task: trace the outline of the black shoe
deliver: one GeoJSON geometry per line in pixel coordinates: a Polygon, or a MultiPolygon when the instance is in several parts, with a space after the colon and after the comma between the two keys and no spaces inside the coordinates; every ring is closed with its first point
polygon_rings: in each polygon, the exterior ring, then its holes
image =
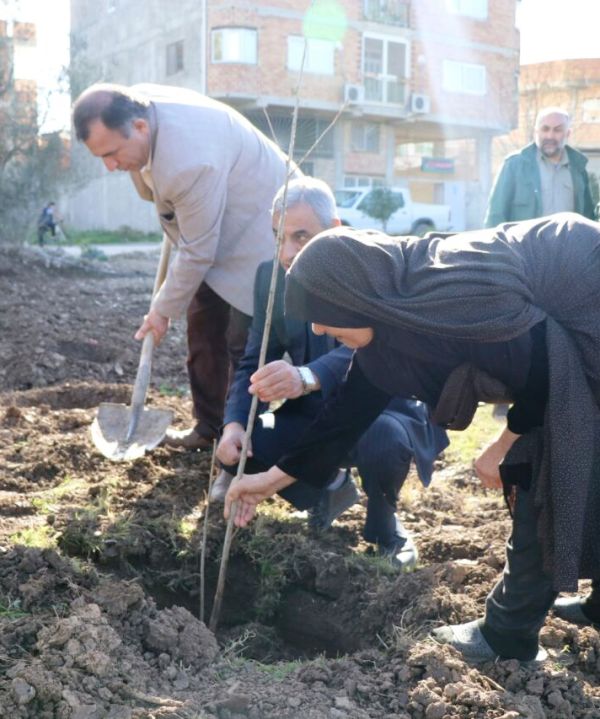
{"type": "Polygon", "coordinates": [[[391,543],[385,544],[379,544],[378,549],[379,555],[388,559],[392,565],[402,572],[410,572],[415,569],[418,561],[418,551],[409,533],[406,537],[397,536],[391,543]]]}
{"type": "MultiPolygon", "coordinates": [[[[487,642],[481,631],[478,619],[464,624],[456,625],[447,625],[434,629],[431,634],[437,642],[449,645],[460,651],[465,660],[474,663],[481,663],[498,660],[500,657],[487,642]]],[[[535,659],[523,663],[529,665],[536,665],[544,662],[549,657],[545,649],[539,647],[535,659]]]]}
{"type": "Polygon", "coordinates": [[[585,614],[584,606],[586,597],[577,596],[575,597],[569,597],[557,598],[554,603],[552,608],[555,615],[568,622],[582,626],[593,626],[598,628],[600,622],[596,622],[585,614]]]}
{"type": "Polygon", "coordinates": [[[346,470],[339,470],[346,475],[342,484],[336,490],[325,490],[321,498],[316,505],[308,510],[308,524],[311,529],[316,530],[325,530],[329,528],[334,520],[350,507],[358,501],[359,495],[358,491],[352,479],[346,470]]]}

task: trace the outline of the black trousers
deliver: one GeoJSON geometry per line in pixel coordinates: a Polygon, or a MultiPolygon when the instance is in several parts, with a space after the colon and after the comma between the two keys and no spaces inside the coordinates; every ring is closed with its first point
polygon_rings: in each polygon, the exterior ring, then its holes
{"type": "Polygon", "coordinates": [[[481,629],[486,640],[501,657],[514,658],[524,661],[535,659],[538,649],[539,632],[544,623],[547,613],[557,595],[552,586],[552,579],[542,570],[542,550],[537,535],[536,521],[537,513],[533,501],[533,491],[525,491],[518,486],[513,516],[513,526],[511,536],[507,543],[507,561],[502,577],[487,597],[485,617],[481,629]]]}
{"type": "MultiPolygon", "coordinates": [[[[385,410],[361,437],[345,462],[344,466],[356,466],[361,477],[363,488],[368,498],[366,522],[363,531],[363,536],[366,541],[385,545],[393,543],[397,537],[406,537],[405,530],[395,514],[399,493],[408,473],[412,456],[410,441],[400,412],[385,410]]],[[[252,445],[253,457],[248,459],[245,470],[249,474],[265,471],[275,463],[295,442],[315,417],[317,411],[305,412],[290,410],[285,405],[275,413],[267,413],[258,418],[252,434],[252,445]]],[[[301,482],[296,482],[280,492],[281,496],[301,511],[315,505],[323,491],[301,482]]],[[[324,478],[324,484],[329,482],[332,478],[324,478]]],[[[236,471],[231,466],[228,471],[236,471]]]]}

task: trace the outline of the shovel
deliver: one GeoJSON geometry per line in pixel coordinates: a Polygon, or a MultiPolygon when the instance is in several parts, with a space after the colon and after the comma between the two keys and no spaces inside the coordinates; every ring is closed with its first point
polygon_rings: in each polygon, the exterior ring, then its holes
{"type": "MultiPolygon", "coordinates": [[[[162,440],[168,427],[174,418],[172,410],[156,409],[148,409],[144,405],[150,379],[152,356],[154,345],[154,335],[149,331],[144,338],[130,406],[116,403],[101,403],[91,428],[92,440],[99,451],[106,457],[114,461],[121,461],[137,459],[157,446],[162,440]]],[[[164,237],[153,290],[153,298],[163,283],[167,269],[170,251],[170,241],[164,237]]]]}

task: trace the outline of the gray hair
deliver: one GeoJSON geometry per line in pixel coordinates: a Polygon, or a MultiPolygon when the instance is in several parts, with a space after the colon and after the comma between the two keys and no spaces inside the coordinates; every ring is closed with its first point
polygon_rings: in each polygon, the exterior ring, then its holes
{"type": "Polygon", "coordinates": [[[553,106],[549,107],[543,108],[537,114],[534,127],[537,129],[540,125],[544,118],[552,114],[556,114],[564,118],[566,127],[569,128],[571,121],[570,115],[565,109],[558,107],[553,106]]]}
{"type": "MultiPolygon", "coordinates": [[[[324,181],[307,176],[291,180],[288,184],[286,203],[288,209],[304,203],[311,208],[323,228],[330,228],[338,217],[335,199],[330,187],[324,181]]],[[[273,201],[272,210],[273,214],[281,212],[283,204],[284,185],[278,191],[273,201]]]]}
{"type": "Polygon", "coordinates": [[[77,139],[84,142],[89,138],[90,126],[94,121],[99,120],[109,129],[118,131],[125,137],[129,136],[132,122],[139,118],[148,118],[149,101],[134,95],[128,87],[122,85],[103,83],[94,85],[84,91],[75,102],[73,108],[73,121],[77,139]]]}

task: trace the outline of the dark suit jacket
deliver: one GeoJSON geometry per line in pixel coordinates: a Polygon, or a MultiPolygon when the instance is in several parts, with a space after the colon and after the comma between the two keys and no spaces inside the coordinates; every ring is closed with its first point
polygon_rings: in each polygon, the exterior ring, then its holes
{"type": "MultiPolygon", "coordinates": [[[[321,384],[321,391],[285,402],[294,404],[294,410],[309,414],[317,411],[323,400],[333,392],[346,374],[353,352],[344,346],[337,346],[332,337],[315,335],[306,324],[284,316],[284,289],[285,275],[283,269],[278,265],[277,289],[273,310],[271,330],[266,355],[266,363],[282,359],[287,352],[294,366],[306,365],[318,376],[321,384]]],[[[239,364],[229,392],[225,410],[224,424],[235,421],[245,426],[251,405],[252,398],[248,391],[251,376],[258,367],[261,343],[264,326],[273,261],[260,264],[256,275],[254,291],[255,312],[249,332],[244,355],[239,364]]],[[[259,412],[267,408],[264,404],[259,407],[259,412]]]]}

